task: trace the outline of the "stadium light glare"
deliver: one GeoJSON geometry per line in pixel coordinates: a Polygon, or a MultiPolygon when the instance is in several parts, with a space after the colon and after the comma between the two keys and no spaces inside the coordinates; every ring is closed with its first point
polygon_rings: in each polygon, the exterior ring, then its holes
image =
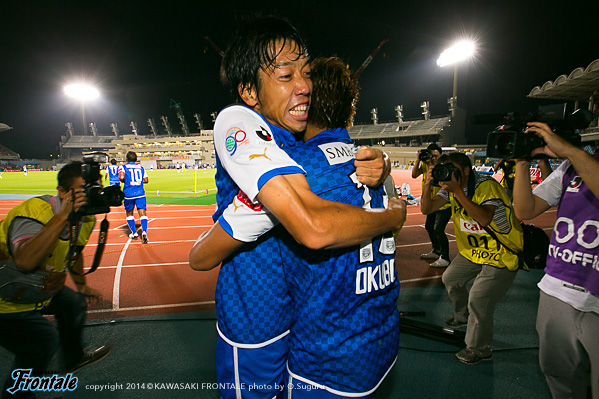
{"type": "Polygon", "coordinates": [[[98,89],[88,84],[82,83],[76,83],[74,84],[70,84],[64,87],[64,92],[70,97],[72,97],[80,101],[88,101],[96,99],[101,95],[98,89]]]}
{"type": "Polygon", "coordinates": [[[451,65],[471,58],[474,54],[476,47],[475,42],[468,40],[464,40],[454,44],[454,45],[447,49],[443,51],[437,60],[437,65],[440,67],[451,65]]]}
{"type": "Polygon", "coordinates": [[[91,85],[86,83],[74,83],[65,86],[64,89],[65,94],[79,102],[81,107],[82,120],[83,124],[83,133],[85,136],[87,129],[85,110],[85,104],[96,99],[101,95],[98,89],[91,85]]]}
{"type": "MultiPolygon", "coordinates": [[[[456,106],[457,104],[457,89],[458,67],[459,63],[471,58],[474,54],[476,50],[476,45],[474,41],[470,40],[464,40],[457,42],[452,46],[442,52],[437,60],[437,66],[442,67],[452,65],[454,66],[454,72],[453,87],[452,100],[456,106]]],[[[453,116],[455,111],[452,111],[453,116]]]]}

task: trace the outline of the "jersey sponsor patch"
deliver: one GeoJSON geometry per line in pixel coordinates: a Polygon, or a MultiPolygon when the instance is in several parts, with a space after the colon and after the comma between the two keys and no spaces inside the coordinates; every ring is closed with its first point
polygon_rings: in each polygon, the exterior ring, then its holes
{"type": "Polygon", "coordinates": [[[318,146],[326,157],[330,165],[335,165],[344,163],[353,160],[355,157],[356,148],[354,144],[338,142],[322,144],[318,146]]]}
{"type": "Polygon", "coordinates": [[[468,220],[460,219],[460,230],[465,232],[477,234],[484,234],[486,233],[482,226],[475,221],[473,220],[468,220]]]}
{"type": "Polygon", "coordinates": [[[226,148],[230,155],[234,155],[237,150],[238,146],[248,143],[247,135],[244,131],[237,127],[233,127],[227,131],[225,142],[226,148]]]}

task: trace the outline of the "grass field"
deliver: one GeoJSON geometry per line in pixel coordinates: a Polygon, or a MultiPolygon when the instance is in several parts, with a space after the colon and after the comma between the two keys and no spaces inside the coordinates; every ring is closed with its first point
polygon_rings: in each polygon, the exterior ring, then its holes
{"type": "MultiPolygon", "coordinates": [[[[187,170],[179,173],[173,169],[160,169],[158,170],[148,170],[149,183],[145,185],[146,194],[148,203],[155,204],[194,204],[203,205],[216,203],[215,198],[216,189],[214,179],[216,169],[187,170]]],[[[28,172],[28,176],[24,176],[23,172],[4,172],[0,181],[0,194],[20,194],[31,195],[56,194],[57,172],[47,171],[28,172]]],[[[104,185],[108,183],[103,180],[104,185]]]]}

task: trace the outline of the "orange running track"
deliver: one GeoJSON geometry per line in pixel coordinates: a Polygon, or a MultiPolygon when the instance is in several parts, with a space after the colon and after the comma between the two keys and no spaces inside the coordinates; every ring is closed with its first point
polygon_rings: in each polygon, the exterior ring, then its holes
{"type": "MultiPolygon", "coordinates": [[[[87,276],[89,284],[101,292],[103,300],[89,307],[88,319],[105,319],[121,317],[149,315],[214,309],[214,297],[218,268],[208,272],[193,271],[188,264],[188,253],[199,234],[212,226],[213,205],[206,206],[148,205],[147,213],[149,224],[148,231],[149,243],[143,246],[139,239],[130,241],[124,208],[115,208],[107,216],[110,225],[107,242],[101,264],[97,271],[87,276]]],[[[424,228],[425,216],[420,213],[419,206],[408,206],[408,218],[397,239],[396,267],[402,287],[441,283],[441,275],[445,269],[429,268],[429,262],[419,259],[420,254],[431,251],[430,241],[424,228]]],[[[412,179],[409,171],[393,170],[392,174],[398,187],[404,182],[409,183],[414,197],[420,197],[420,178],[412,179]]],[[[84,253],[85,268],[90,268],[96,248],[99,227],[98,222],[84,253]]],[[[550,233],[555,219],[554,209],[531,222],[550,233]]],[[[8,211],[23,200],[0,200],[0,218],[4,217],[8,211]]],[[[451,221],[446,228],[450,244],[450,254],[452,259],[457,253],[451,221]]],[[[69,278],[68,286],[75,287],[69,278]]],[[[136,214],[136,219],[139,228],[139,218],[136,214]]],[[[98,215],[100,221],[103,215],[98,215]]]]}

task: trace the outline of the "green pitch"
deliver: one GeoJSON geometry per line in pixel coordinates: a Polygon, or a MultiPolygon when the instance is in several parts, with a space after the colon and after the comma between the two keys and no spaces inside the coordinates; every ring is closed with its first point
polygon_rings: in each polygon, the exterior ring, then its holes
{"type": "MultiPolygon", "coordinates": [[[[148,203],[155,204],[194,204],[199,205],[214,204],[216,189],[214,178],[217,169],[202,169],[198,170],[188,169],[184,172],[178,172],[173,169],[159,169],[157,170],[147,170],[149,183],[145,185],[145,189],[148,203]]],[[[25,177],[23,172],[3,172],[0,181],[0,194],[20,194],[31,195],[56,194],[57,172],[45,171],[39,172],[29,172],[25,177]]],[[[107,181],[103,180],[103,184],[107,186],[107,181]]]]}

